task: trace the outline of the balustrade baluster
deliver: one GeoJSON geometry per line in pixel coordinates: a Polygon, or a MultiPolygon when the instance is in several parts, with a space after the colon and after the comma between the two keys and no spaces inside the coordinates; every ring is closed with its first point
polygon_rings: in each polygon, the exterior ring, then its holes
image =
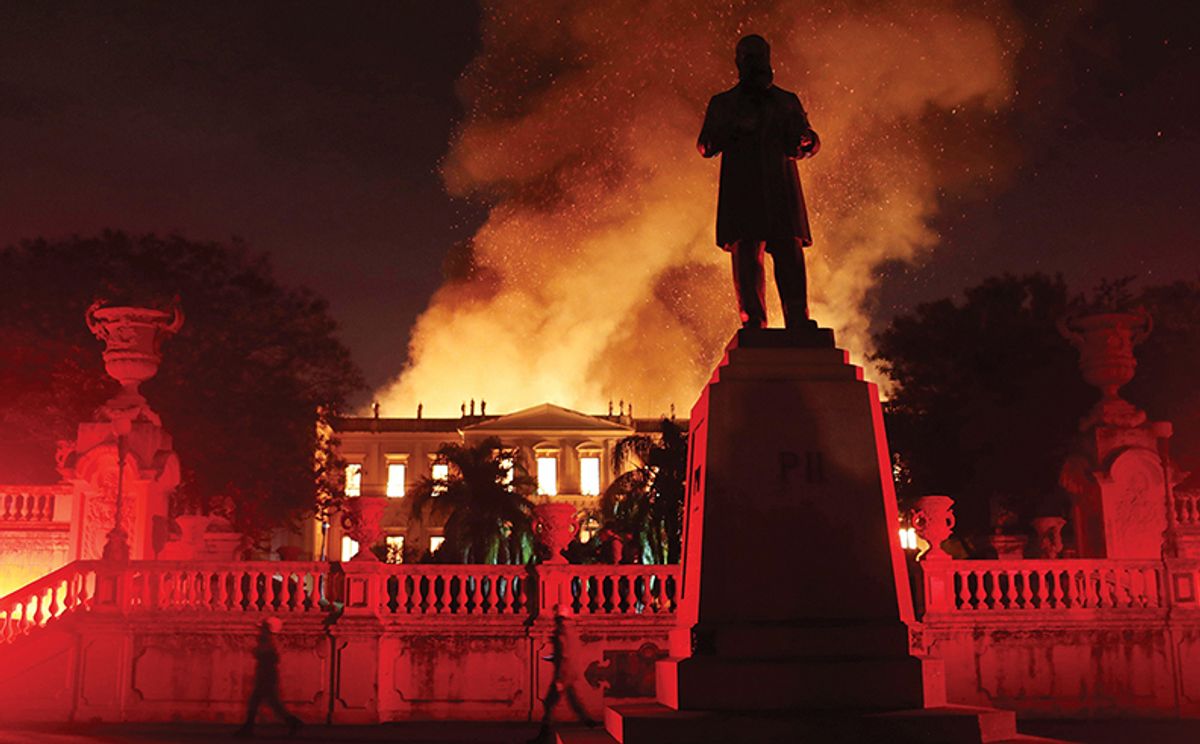
{"type": "Polygon", "coordinates": [[[248,605],[247,609],[252,612],[258,611],[262,607],[261,598],[262,589],[260,582],[261,574],[256,571],[250,571],[246,573],[248,578],[247,587],[247,595],[248,605]]]}
{"type": "Polygon", "coordinates": [[[310,609],[311,601],[311,593],[309,590],[309,582],[313,574],[309,571],[302,571],[297,570],[298,592],[298,598],[297,607],[299,612],[306,612],[310,609]]]}
{"type": "Polygon", "coordinates": [[[483,584],[486,574],[481,573],[472,577],[473,584],[470,599],[472,606],[471,611],[476,614],[483,614],[484,610],[482,603],[483,584]]]}
{"type": "Polygon", "coordinates": [[[1099,603],[1099,569],[1094,568],[1085,569],[1083,573],[1084,577],[1084,585],[1085,601],[1084,606],[1091,607],[1098,607],[1099,603]]]}
{"type": "Polygon", "coordinates": [[[455,605],[453,609],[457,614],[467,614],[469,610],[467,606],[467,599],[469,590],[468,585],[471,577],[468,572],[457,577],[458,585],[458,589],[455,600],[455,605]]]}
{"type": "Polygon", "coordinates": [[[409,574],[407,572],[398,574],[399,580],[397,590],[397,607],[396,611],[401,614],[407,614],[409,611],[409,598],[408,585],[410,578],[409,574]]]}
{"type": "Polygon", "coordinates": [[[1017,571],[1010,569],[1003,572],[1003,575],[1007,583],[1004,593],[1004,607],[1007,609],[1017,609],[1017,591],[1015,585],[1015,576],[1017,571]]]}

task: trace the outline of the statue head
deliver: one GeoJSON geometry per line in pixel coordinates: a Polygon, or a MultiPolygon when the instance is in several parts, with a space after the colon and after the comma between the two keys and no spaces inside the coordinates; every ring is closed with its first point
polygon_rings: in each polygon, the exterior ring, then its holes
{"type": "Polygon", "coordinates": [[[758,89],[767,89],[773,82],[773,72],[770,62],[770,47],[768,43],[762,36],[755,34],[744,36],[737,44],[735,54],[735,60],[739,74],[739,79],[742,84],[758,89]]]}

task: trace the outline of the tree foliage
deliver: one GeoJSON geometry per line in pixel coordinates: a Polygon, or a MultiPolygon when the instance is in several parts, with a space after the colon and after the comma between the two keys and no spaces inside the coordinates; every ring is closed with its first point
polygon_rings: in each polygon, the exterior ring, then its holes
{"type": "Polygon", "coordinates": [[[1002,505],[1026,516],[1048,505],[1044,500],[1054,494],[1058,468],[1072,442],[1078,421],[1093,397],[1077,371],[1075,350],[1057,333],[1056,322],[1066,313],[1070,300],[1067,285],[1058,277],[1005,275],[966,290],[963,302],[946,299],[918,306],[913,314],[898,316],[876,339],[876,360],[898,386],[886,406],[889,442],[903,472],[897,486],[902,501],[933,492],[955,497],[960,536],[988,532],[992,505],[1002,505]]]}
{"type": "Polygon", "coordinates": [[[1195,281],[1148,287],[1136,293],[1128,281],[1105,282],[1089,296],[1072,296],[1062,278],[1034,275],[992,277],[965,291],[963,300],[946,299],[919,305],[913,313],[896,317],[876,339],[876,359],[898,386],[885,406],[889,441],[898,465],[898,490],[902,501],[931,493],[945,493],[956,499],[957,533],[967,537],[987,532],[995,506],[1014,510],[1023,518],[1061,511],[1065,496],[1057,488],[1059,466],[1076,440],[1079,421],[1100,395],[1081,379],[1076,351],[1057,331],[1057,320],[1071,313],[1145,306],[1155,318],[1156,329],[1138,350],[1139,374],[1122,394],[1153,417],[1176,422],[1175,451],[1184,462],[1196,462],[1200,433],[1200,398],[1190,372],[1200,360],[1200,283],[1195,281]]]}
{"type": "Polygon", "coordinates": [[[102,344],[91,336],[84,323],[85,308],[98,297],[113,305],[164,307],[177,295],[187,318],[181,332],[164,345],[163,361],[156,377],[141,388],[172,436],[184,470],[177,505],[205,510],[220,508],[232,501],[235,525],[251,534],[260,534],[312,509],[317,492],[336,493],[336,468],[314,465],[314,451],[332,449],[329,437],[318,437],[317,423],[326,421],[364,383],[347,350],[336,338],[336,326],[324,301],[308,290],[283,287],[274,279],[267,259],[238,244],[199,243],[180,238],[107,232],[95,237],[26,241],[0,251],[0,348],[0,425],[4,432],[1,480],[45,480],[53,474],[54,439],[73,439],[76,425],[118,389],[102,368],[102,344]]]}
{"type": "Polygon", "coordinates": [[[536,480],[529,476],[518,453],[504,447],[498,438],[490,437],[474,445],[449,443],[439,448],[437,458],[450,465],[450,474],[446,480],[421,479],[408,495],[412,517],[423,517],[430,511],[445,515],[444,533],[445,541],[438,551],[439,561],[456,563],[523,564],[532,558],[532,496],[536,489],[536,480]]]}
{"type": "Polygon", "coordinates": [[[680,560],[684,494],[687,463],[687,434],[671,420],[662,419],[660,437],[636,435],[621,439],[615,448],[614,469],[618,474],[600,499],[602,520],[608,532],[633,543],[636,553],[644,563],[676,563],[680,560]]]}

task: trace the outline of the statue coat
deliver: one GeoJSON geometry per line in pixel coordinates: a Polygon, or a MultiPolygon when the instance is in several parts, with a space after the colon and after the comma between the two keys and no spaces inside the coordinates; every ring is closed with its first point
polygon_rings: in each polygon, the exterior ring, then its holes
{"type": "Polygon", "coordinates": [[[773,85],[761,90],[741,84],[710,99],[697,145],[705,157],[722,154],[716,233],[716,244],[727,250],[737,241],[765,241],[788,245],[807,246],[812,244],[811,232],[795,160],[816,150],[801,151],[801,139],[807,134],[815,138],[806,113],[797,95],[773,85]]]}

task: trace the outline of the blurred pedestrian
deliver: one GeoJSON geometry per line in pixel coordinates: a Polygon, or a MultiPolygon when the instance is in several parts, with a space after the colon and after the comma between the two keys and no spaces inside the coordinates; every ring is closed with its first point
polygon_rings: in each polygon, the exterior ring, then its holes
{"type": "Polygon", "coordinates": [[[554,631],[551,638],[552,655],[542,658],[553,663],[553,671],[551,681],[544,700],[544,713],[539,733],[529,742],[546,742],[551,740],[552,731],[551,724],[554,709],[564,695],[578,718],[591,728],[599,724],[591,717],[579,699],[574,687],[580,676],[579,661],[579,643],[577,635],[567,620],[571,608],[561,604],[556,606],[554,631]]]}
{"type": "Polygon", "coordinates": [[[253,736],[255,721],[260,706],[264,703],[275,712],[278,717],[287,724],[289,737],[294,736],[302,723],[300,719],[287,711],[281,700],[279,692],[279,668],[280,656],[274,637],[282,628],[282,621],[277,618],[266,618],[260,625],[257,643],[253,652],[256,661],[254,685],[248,703],[247,717],[242,727],[235,732],[235,736],[242,738],[253,736]]]}

